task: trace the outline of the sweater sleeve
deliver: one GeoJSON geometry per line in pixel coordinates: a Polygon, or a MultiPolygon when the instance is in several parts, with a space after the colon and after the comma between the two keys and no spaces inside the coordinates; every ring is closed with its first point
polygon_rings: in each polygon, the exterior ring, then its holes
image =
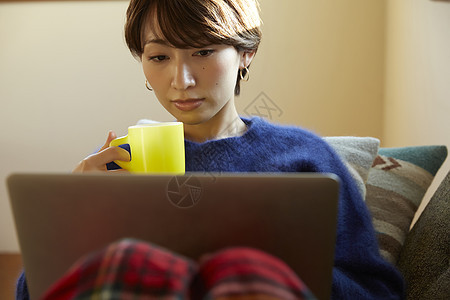
{"type": "Polygon", "coordinates": [[[335,263],[333,271],[332,299],[402,299],[404,292],[404,283],[401,275],[395,267],[381,257],[370,214],[349,172],[337,154],[328,145],[320,145],[323,154],[316,163],[320,172],[329,172],[338,175],[341,180],[335,256],[335,263]]]}
{"type": "Polygon", "coordinates": [[[26,281],[25,274],[26,273],[22,272],[19,277],[16,284],[16,290],[15,299],[18,300],[28,300],[30,299],[28,291],[28,287],[26,281]]]}

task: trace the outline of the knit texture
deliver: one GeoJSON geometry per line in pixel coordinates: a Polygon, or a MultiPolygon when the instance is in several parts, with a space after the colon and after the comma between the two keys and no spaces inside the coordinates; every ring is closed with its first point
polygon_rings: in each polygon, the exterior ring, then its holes
{"type": "MultiPolygon", "coordinates": [[[[330,146],[321,138],[305,130],[296,127],[271,124],[260,118],[249,119],[243,119],[248,128],[247,132],[242,136],[198,143],[185,141],[186,159],[186,171],[195,171],[209,173],[213,176],[213,172],[308,172],[331,173],[336,174],[341,179],[335,259],[333,272],[332,299],[399,299],[403,297],[404,286],[402,277],[395,267],[384,260],[379,254],[378,246],[370,216],[366,206],[356,186],[343,162],[330,146]]],[[[22,280],[23,284],[18,286],[18,295],[23,295],[23,290],[26,286],[22,280]]]]}
{"type": "Polygon", "coordinates": [[[381,258],[370,215],[358,189],[346,167],[334,150],[321,138],[310,132],[297,127],[272,124],[260,118],[255,117],[251,119],[243,119],[248,128],[247,132],[242,136],[198,143],[186,141],[185,145],[186,153],[186,170],[204,172],[226,172],[308,172],[331,173],[338,175],[341,180],[335,260],[333,275],[332,299],[402,299],[404,286],[402,277],[396,268],[381,258]]]}

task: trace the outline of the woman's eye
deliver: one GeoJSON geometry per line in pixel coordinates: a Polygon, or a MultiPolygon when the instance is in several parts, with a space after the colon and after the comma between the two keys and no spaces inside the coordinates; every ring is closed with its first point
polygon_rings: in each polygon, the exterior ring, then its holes
{"type": "Polygon", "coordinates": [[[206,57],[210,55],[215,51],[213,50],[201,50],[197,52],[193,55],[204,57],[206,57]]]}
{"type": "Polygon", "coordinates": [[[167,56],[163,55],[159,55],[155,56],[149,57],[149,60],[152,61],[159,62],[163,61],[167,59],[167,56]]]}

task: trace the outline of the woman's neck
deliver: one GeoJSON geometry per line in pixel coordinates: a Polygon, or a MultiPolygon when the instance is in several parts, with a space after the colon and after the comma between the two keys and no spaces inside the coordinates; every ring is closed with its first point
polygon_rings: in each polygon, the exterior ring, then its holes
{"type": "Polygon", "coordinates": [[[215,140],[239,136],[242,136],[247,130],[247,126],[241,119],[238,114],[233,102],[231,101],[223,107],[221,111],[212,118],[200,124],[192,125],[184,124],[184,130],[186,139],[195,142],[201,143],[210,140],[215,140]]]}

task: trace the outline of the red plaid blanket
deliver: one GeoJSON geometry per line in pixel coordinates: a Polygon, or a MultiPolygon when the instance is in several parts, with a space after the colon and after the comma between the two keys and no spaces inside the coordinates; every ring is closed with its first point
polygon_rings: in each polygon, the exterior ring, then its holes
{"type": "Polygon", "coordinates": [[[258,250],[247,248],[230,248],[202,257],[198,263],[162,248],[145,242],[129,239],[125,239],[113,244],[102,250],[81,259],[57,282],[52,286],[44,296],[42,300],[87,299],[164,299],[171,300],[182,299],[223,300],[260,299],[264,300],[285,299],[315,299],[306,287],[287,265],[278,259],[258,250]]]}

